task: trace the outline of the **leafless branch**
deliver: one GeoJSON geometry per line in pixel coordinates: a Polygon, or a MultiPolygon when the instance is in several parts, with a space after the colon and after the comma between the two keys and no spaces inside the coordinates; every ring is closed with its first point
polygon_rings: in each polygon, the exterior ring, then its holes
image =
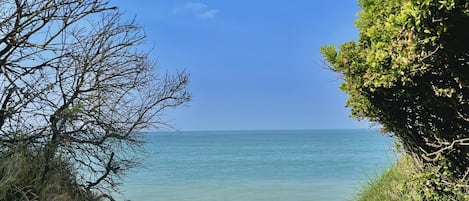
{"type": "Polygon", "coordinates": [[[141,147],[142,129],[167,125],[159,118],[167,108],[177,107],[190,101],[191,97],[186,88],[188,81],[188,74],[184,72],[173,75],[156,75],[156,63],[150,60],[148,53],[136,50],[147,38],[141,28],[134,20],[125,22],[116,8],[108,5],[107,0],[62,0],[56,1],[4,0],[1,5],[0,18],[0,91],[0,141],[4,146],[13,147],[19,142],[26,142],[31,146],[42,148],[46,162],[43,176],[47,175],[53,160],[58,157],[71,163],[77,172],[77,183],[87,189],[105,192],[118,184],[118,180],[125,171],[139,164],[134,155],[141,147]]]}

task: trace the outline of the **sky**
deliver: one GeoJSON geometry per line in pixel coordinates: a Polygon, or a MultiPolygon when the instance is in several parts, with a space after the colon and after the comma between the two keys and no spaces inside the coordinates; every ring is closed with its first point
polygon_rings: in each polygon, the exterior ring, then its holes
{"type": "Polygon", "coordinates": [[[338,44],[357,39],[358,31],[353,22],[359,9],[356,1],[295,0],[288,1],[254,0],[204,0],[196,1],[174,0],[112,0],[111,5],[117,5],[124,14],[124,18],[135,18],[136,22],[143,26],[148,38],[144,48],[153,48],[150,55],[157,60],[160,72],[174,72],[184,70],[190,74],[190,83],[188,88],[194,99],[185,106],[167,110],[162,118],[176,129],[181,131],[200,130],[250,130],[273,129],[342,129],[369,128],[368,122],[359,122],[349,117],[350,110],[344,106],[348,96],[337,88],[341,82],[338,75],[323,68],[322,63],[323,59],[319,52],[321,46],[327,44],[338,44]]]}

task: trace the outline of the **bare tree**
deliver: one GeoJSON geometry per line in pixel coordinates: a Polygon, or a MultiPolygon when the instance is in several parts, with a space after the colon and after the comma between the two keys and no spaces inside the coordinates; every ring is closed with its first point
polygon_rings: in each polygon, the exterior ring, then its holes
{"type": "Polygon", "coordinates": [[[123,22],[120,12],[114,7],[109,6],[106,0],[0,0],[0,143],[2,151],[6,151],[20,143],[43,150],[44,164],[43,173],[46,178],[55,158],[70,162],[76,170],[78,184],[85,189],[103,192],[115,188],[121,175],[127,170],[138,165],[134,153],[143,143],[141,130],[146,128],[164,125],[160,117],[164,109],[184,104],[190,100],[190,95],[186,90],[188,79],[187,73],[159,76],[155,74],[156,63],[149,59],[148,54],[135,49],[146,39],[142,29],[133,21],[123,22]]]}

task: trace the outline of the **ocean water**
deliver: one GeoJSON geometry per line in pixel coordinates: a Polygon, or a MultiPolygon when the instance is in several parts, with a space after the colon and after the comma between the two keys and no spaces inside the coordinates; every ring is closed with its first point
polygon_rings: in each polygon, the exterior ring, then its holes
{"type": "Polygon", "coordinates": [[[391,151],[393,144],[391,139],[371,130],[286,130],[282,131],[226,131],[147,133],[148,142],[147,146],[148,154],[144,162],[144,167],[133,172],[124,178],[124,184],[121,189],[124,195],[123,200],[142,201],[326,201],[351,200],[359,190],[360,186],[379,174],[394,161],[394,155],[391,151]]]}

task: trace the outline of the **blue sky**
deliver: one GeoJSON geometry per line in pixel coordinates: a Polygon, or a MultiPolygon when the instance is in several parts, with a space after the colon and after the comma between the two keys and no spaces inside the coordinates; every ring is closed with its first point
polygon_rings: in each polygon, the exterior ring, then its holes
{"type": "Polygon", "coordinates": [[[294,0],[290,1],[244,0],[218,1],[212,0],[191,1],[169,0],[144,0],[122,1],[113,0],[111,3],[125,12],[125,17],[136,17],[137,23],[143,25],[148,36],[147,48],[154,47],[151,55],[157,59],[161,72],[167,71],[186,70],[191,76],[189,89],[193,96],[193,101],[186,106],[166,111],[164,118],[178,130],[240,130],[263,129],[298,129],[367,128],[369,124],[349,118],[349,109],[344,107],[347,95],[337,89],[340,82],[337,75],[320,67],[322,58],[318,51],[322,44],[340,44],[344,42],[357,39],[358,32],[353,23],[359,10],[356,1],[294,0]]]}

